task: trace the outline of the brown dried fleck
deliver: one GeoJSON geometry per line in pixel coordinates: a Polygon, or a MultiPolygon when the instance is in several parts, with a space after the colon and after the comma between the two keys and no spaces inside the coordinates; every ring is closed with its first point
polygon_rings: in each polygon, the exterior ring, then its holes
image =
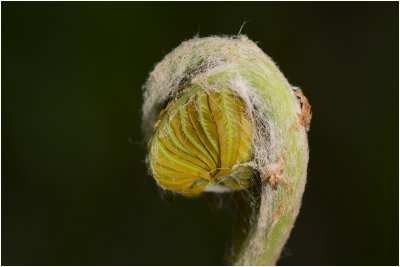
{"type": "Polygon", "coordinates": [[[266,165],[262,173],[261,178],[262,183],[268,182],[273,189],[276,190],[279,183],[281,182],[286,185],[288,184],[284,178],[284,156],[281,157],[281,158],[273,163],[266,165]]]}
{"type": "Polygon", "coordinates": [[[311,117],[312,119],[311,106],[308,100],[304,95],[301,89],[300,88],[294,91],[294,92],[296,96],[300,99],[301,109],[301,114],[298,114],[299,119],[302,126],[305,127],[306,131],[308,132],[310,127],[311,117]]]}
{"type": "Polygon", "coordinates": [[[278,220],[281,216],[283,212],[285,207],[283,206],[285,205],[281,205],[279,208],[279,210],[273,215],[274,221],[278,220]]]}

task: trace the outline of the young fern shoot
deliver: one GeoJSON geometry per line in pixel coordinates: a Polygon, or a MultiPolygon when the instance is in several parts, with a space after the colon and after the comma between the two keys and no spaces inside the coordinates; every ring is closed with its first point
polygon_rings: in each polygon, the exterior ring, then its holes
{"type": "Polygon", "coordinates": [[[197,196],[203,192],[222,193],[247,189],[255,186],[259,187],[257,215],[250,227],[248,234],[234,260],[235,265],[271,265],[275,264],[288,237],[299,210],[306,181],[308,154],[307,132],[311,118],[310,105],[300,89],[292,87],[270,58],[254,43],[244,35],[232,37],[219,37],[197,38],[184,42],[156,65],[144,87],[143,122],[142,127],[148,146],[146,161],[150,172],[161,188],[189,197],[197,196]]]}

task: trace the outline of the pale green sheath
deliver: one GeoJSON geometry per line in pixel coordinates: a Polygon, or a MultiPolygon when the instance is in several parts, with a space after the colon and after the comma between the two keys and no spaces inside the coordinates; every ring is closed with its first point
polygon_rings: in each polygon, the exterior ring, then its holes
{"type": "Polygon", "coordinates": [[[204,191],[218,192],[222,193],[237,190],[247,190],[253,186],[262,186],[257,215],[245,240],[235,258],[234,263],[238,265],[271,265],[275,264],[288,237],[299,210],[306,180],[308,157],[307,133],[311,117],[309,104],[300,89],[294,90],[270,58],[245,36],[231,37],[220,37],[198,38],[184,42],[157,64],[144,87],[143,122],[142,128],[148,143],[146,160],[150,173],[161,188],[187,196],[196,196],[204,191]]]}

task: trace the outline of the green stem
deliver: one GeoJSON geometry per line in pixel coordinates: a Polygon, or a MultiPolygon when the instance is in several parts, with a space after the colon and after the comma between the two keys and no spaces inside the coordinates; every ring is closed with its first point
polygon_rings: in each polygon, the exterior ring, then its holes
{"type": "MultiPolygon", "coordinates": [[[[248,114],[256,114],[253,121],[253,159],[245,163],[259,172],[258,182],[260,195],[257,210],[257,215],[250,223],[247,237],[237,239],[237,243],[242,243],[234,261],[234,265],[274,265],[278,259],[293,226],[301,205],[301,200],[305,185],[308,159],[308,151],[307,132],[310,114],[305,114],[301,104],[292,88],[272,60],[259,49],[257,45],[244,36],[234,38],[214,37],[195,39],[185,42],[169,54],[155,68],[145,86],[143,113],[143,130],[147,138],[151,138],[153,126],[163,105],[185,82],[207,92],[228,88],[244,100],[248,114]]],[[[181,105],[178,99],[175,105],[181,105]]],[[[205,190],[214,186],[210,184],[205,190]]]]}

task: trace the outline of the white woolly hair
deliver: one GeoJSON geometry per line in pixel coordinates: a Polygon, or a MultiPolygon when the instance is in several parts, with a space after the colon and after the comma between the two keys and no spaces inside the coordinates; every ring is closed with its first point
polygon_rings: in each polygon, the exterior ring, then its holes
{"type": "MultiPolygon", "coordinates": [[[[252,129],[242,129],[253,133],[253,156],[250,162],[246,163],[261,173],[265,171],[265,167],[278,160],[283,154],[283,141],[287,136],[289,128],[296,123],[296,116],[284,116],[276,113],[289,111],[279,107],[283,97],[292,104],[288,107],[296,114],[300,113],[300,107],[291,89],[285,90],[283,96],[281,92],[274,91],[274,87],[281,86],[292,88],[270,58],[253,42],[245,36],[241,35],[233,37],[219,37],[197,38],[184,42],[170,53],[159,63],[155,67],[144,86],[143,122],[142,127],[146,142],[151,138],[153,127],[161,110],[174,95],[177,90],[184,82],[188,82],[192,85],[198,85],[205,91],[219,91],[222,83],[229,88],[244,101],[248,117],[251,122],[252,129]],[[209,84],[206,79],[224,72],[228,78],[209,84]],[[257,84],[250,77],[257,79],[267,88],[256,88],[257,84]],[[276,118],[285,118],[285,121],[280,120],[276,118]]],[[[205,190],[222,190],[211,185],[205,190]]]]}
{"type": "MultiPolygon", "coordinates": [[[[256,255],[260,255],[266,251],[266,244],[264,240],[266,233],[270,234],[275,226],[280,227],[277,223],[285,214],[290,217],[288,225],[282,232],[283,237],[277,244],[277,249],[271,259],[270,264],[276,261],[293,225],[299,209],[306,180],[306,173],[308,158],[308,146],[306,128],[301,122],[302,107],[290,85],[271,59],[253,42],[243,35],[231,37],[218,37],[196,38],[184,42],[170,53],[159,63],[155,67],[144,86],[143,122],[142,127],[146,142],[151,138],[153,127],[161,110],[165,107],[168,101],[175,101],[180,96],[176,93],[182,84],[198,85],[204,92],[219,91],[222,85],[228,88],[243,100],[251,128],[242,130],[251,131],[253,137],[252,146],[252,157],[250,161],[244,164],[252,167],[259,172],[261,179],[275,177],[283,180],[285,186],[279,187],[277,191],[271,186],[263,185],[258,217],[249,242],[238,262],[240,264],[249,265],[256,255]],[[210,78],[215,77],[211,83],[210,78]]],[[[227,188],[207,185],[206,191],[226,192],[227,188]]]]}

